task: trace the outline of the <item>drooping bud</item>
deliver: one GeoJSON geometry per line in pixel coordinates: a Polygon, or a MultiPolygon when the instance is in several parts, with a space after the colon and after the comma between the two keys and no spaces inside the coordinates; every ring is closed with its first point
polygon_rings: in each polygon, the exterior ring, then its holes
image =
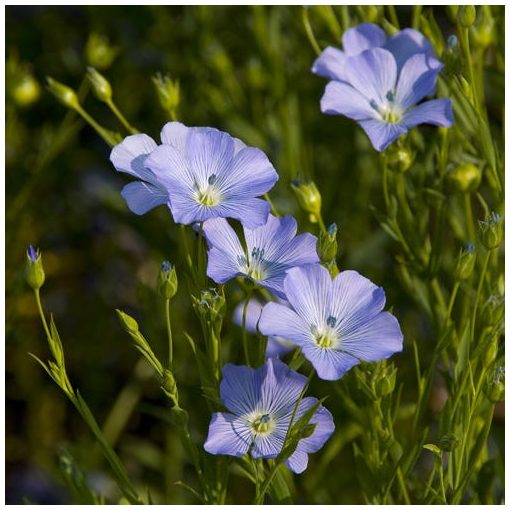
{"type": "Polygon", "coordinates": [[[95,68],[103,70],[109,68],[119,51],[119,49],[110,45],[108,39],[104,36],[93,32],[90,35],[86,43],[85,52],[86,59],[89,64],[95,68]]]}
{"type": "Polygon", "coordinates": [[[481,171],[477,166],[467,163],[469,164],[464,164],[458,165],[450,171],[447,177],[448,183],[453,190],[462,193],[469,193],[475,191],[478,187],[481,181],[481,171]]]}
{"type": "Polygon", "coordinates": [[[175,268],[169,261],[164,261],[161,265],[160,271],[158,275],[158,280],[157,285],[159,293],[163,299],[170,299],[174,297],[177,292],[178,286],[178,282],[176,273],[175,268]]]}
{"type": "Polygon", "coordinates": [[[318,253],[320,258],[322,262],[329,262],[335,258],[337,254],[338,245],[337,244],[337,225],[333,222],[328,228],[327,232],[323,233],[322,231],[319,237],[319,242],[318,253]]]}
{"type": "Polygon", "coordinates": [[[503,222],[502,218],[499,214],[495,212],[491,212],[489,216],[483,221],[479,221],[481,232],[482,242],[487,249],[490,250],[497,248],[501,244],[503,237],[503,222]]]}
{"type": "Polygon", "coordinates": [[[34,249],[33,245],[30,245],[26,253],[26,265],[25,274],[26,280],[29,286],[34,290],[39,290],[43,285],[45,281],[45,275],[41,255],[38,249],[34,249]]]}
{"type": "Polygon", "coordinates": [[[291,187],[301,208],[305,211],[317,217],[320,216],[321,210],[321,195],[314,182],[309,180],[303,181],[296,179],[291,182],[291,187]]]}
{"type": "Polygon", "coordinates": [[[471,275],[475,266],[476,260],[476,249],[473,243],[469,243],[465,248],[461,250],[458,260],[455,273],[458,280],[467,280],[471,275]]]}
{"type": "Polygon", "coordinates": [[[139,326],[136,320],[132,317],[118,309],[116,309],[117,314],[120,322],[125,331],[132,335],[139,332],[139,326]]]}
{"type": "Polygon", "coordinates": [[[464,28],[470,28],[474,23],[476,19],[476,10],[475,6],[471,5],[464,6],[460,6],[457,15],[457,19],[460,25],[464,28]]]}
{"type": "Polygon", "coordinates": [[[75,110],[80,108],[78,97],[75,91],[71,88],[66,85],[56,81],[50,77],[47,77],[48,87],[50,91],[63,105],[75,110]]]}
{"type": "Polygon", "coordinates": [[[112,100],[112,89],[110,84],[106,78],[95,69],[92,67],[88,67],[87,77],[91,84],[94,92],[96,96],[99,100],[103,102],[108,103],[112,100]]]}
{"type": "Polygon", "coordinates": [[[171,116],[175,116],[175,113],[180,102],[180,86],[178,80],[171,80],[168,75],[163,76],[159,73],[152,77],[152,80],[156,89],[161,107],[171,116]]]}

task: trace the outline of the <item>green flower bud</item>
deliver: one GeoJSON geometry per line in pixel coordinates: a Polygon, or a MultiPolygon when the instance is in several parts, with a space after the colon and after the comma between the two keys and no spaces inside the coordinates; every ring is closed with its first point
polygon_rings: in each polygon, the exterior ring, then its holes
{"type": "Polygon", "coordinates": [[[32,245],[30,245],[26,253],[26,265],[25,274],[26,280],[29,286],[34,290],[39,290],[43,285],[45,281],[45,275],[42,263],[42,258],[40,253],[38,249],[34,249],[32,245]]]}
{"type": "Polygon", "coordinates": [[[408,149],[404,147],[391,146],[387,151],[388,159],[388,164],[391,168],[395,170],[403,173],[407,171],[412,165],[414,161],[414,156],[412,152],[408,149]]]}
{"type": "Polygon", "coordinates": [[[321,195],[314,182],[310,181],[303,182],[298,179],[291,182],[291,187],[296,196],[298,203],[303,210],[316,216],[319,216],[321,211],[321,195]]]}
{"type": "Polygon", "coordinates": [[[87,41],[85,49],[85,56],[88,63],[95,68],[103,70],[109,68],[119,51],[118,48],[110,46],[108,39],[105,37],[96,33],[91,33],[87,41]]]}
{"type": "Polygon", "coordinates": [[[477,46],[481,48],[486,48],[495,42],[495,38],[496,30],[495,21],[491,14],[489,6],[483,5],[482,10],[483,16],[479,23],[473,27],[472,31],[473,39],[477,46]]]}
{"type": "Polygon", "coordinates": [[[505,384],[504,386],[505,371],[504,366],[496,367],[492,373],[488,375],[484,388],[484,392],[488,399],[493,403],[497,403],[503,401],[505,398],[505,384]]]}
{"type": "Polygon", "coordinates": [[[139,326],[136,320],[127,314],[118,309],[116,309],[117,314],[121,324],[124,330],[133,336],[139,332],[139,326]]]}
{"type": "Polygon", "coordinates": [[[178,404],[178,392],[176,382],[172,372],[168,369],[164,369],[162,387],[166,394],[173,400],[176,405],[178,404]]]}
{"type": "Polygon", "coordinates": [[[454,449],[456,448],[460,441],[458,437],[455,434],[451,433],[445,435],[440,438],[438,445],[441,450],[446,452],[450,452],[454,449]]]}
{"type": "Polygon", "coordinates": [[[175,115],[175,112],[180,102],[180,86],[178,80],[172,81],[168,75],[164,76],[158,73],[152,79],[155,86],[161,107],[172,116],[175,115]]]}
{"type": "Polygon", "coordinates": [[[483,364],[483,366],[487,367],[491,365],[494,361],[496,358],[498,351],[498,342],[496,341],[492,341],[488,347],[484,355],[483,364]]]}
{"type": "Polygon", "coordinates": [[[321,233],[319,237],[319,246],[318,251],[320,258],[322,262],[329,262],[333,260],[336,256],[338,247],[337,242],[337,225],[334,223],[329,226],[329,227],[326,233],[321,233]]]}
{"type": "Polygon", "coordinates": [[[497,213],[491,212],[485,221],[479,221],[480,226],[482,242],[487,249],[490,250],[497,248],[501,243],[503,239],[503,221],[501,216],[497,213]]]}
{"type": "Polygon", "coordinates": [[[476,19],[476,10],[475,6],[471,5],[465,6],[460,6],[457,14],[457,19],[460,25],[464,28],[470,28],[474,23],[476,19]]]}
{"type": "Polygon", "coordinates": [[[14,100],[19,106],[24,107],[28,106],[38,100],[40,95],[40,86],[37,80],[29,73],[24,73],[11,90],[11,94],[14,100]]]}
{"type": "Polygon", "coordinates": [[[161,265],[160,271],[158,277],[157,287],[159,293],[163,299],[169,299],[173,298],[176,294],[178,289],[178,282],[176,273],[175,268],[169,261],[164,261],[161,265]]]}
{"type": "Polygon", "coordinates": [[[465,247],[467,248],[461,250],[458,260],[455,272],[456,278],[459,280],[467,280],[471,275],[474,269],[476,261],[476,251],[475,247],[471,242],[465,247]]]}
{"type": "Polygon", "coordinates": [[[472,164],[461,164],[452,169],[447,176],[448,184],[453,191],[464,193],[469,193],[474,191],[479,187],[481,180],[481,172],[479,168],[472,164]]]}
{"type": "Polygon", "coordinates": [[[78,97],[75,91],[66,85],[56,81],[50,77],[47,77],[48,87],[51,93],[64,105],[72,109],[76,110],[80,108],[78,97]]]}
{"type": "Polygon", "coordinates": [[[107,103],[111,101],[112,97],[112,89],[110,84],[107,79],[92,67],[88,67],[87,77],[91,84],[94,92],[97,98],[101,101],[107,103]]]}
{"type": "Polygon", "coordinates": [[[375,383],[375,389],[376,393],[379,398],[383,397],[393,392],[395,387],[396,379],[396,375],[397,369],[392,365],[388,365],[384,366],[381,366],[382,369],[376,373],[377,380],[375,383]]]}

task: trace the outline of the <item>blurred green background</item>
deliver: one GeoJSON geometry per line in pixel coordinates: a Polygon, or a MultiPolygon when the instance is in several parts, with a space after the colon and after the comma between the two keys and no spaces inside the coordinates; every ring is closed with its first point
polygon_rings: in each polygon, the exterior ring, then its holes
{"type": "MultiPolygon", "coordinates": [[[[192,495],[172,483],[180,479],[193,483],[193,472],[180,444],[165,421],[165,403],[150,370],[143,364],[116,320],[115,307],[134,314],[157,353],[166,353],[162,306],[154,288],[160,262],[168,258],[183,272],[178,232],[165,206],[138,218],[128,210],[119,192],[129,179],[115,171],[109,160],[109,148],[78,116],[65,110],[44,88],[47,75],[80,91],[85,109],[107,128],[126,134],[106,107],[94,98],[84,78],[87,66],[92,64],[110,80],[117,105],[133,125],[157,139],[162,125],[169,120],[162,110],[151,79],[158,71],[180,81],[181,101],[176,115],[184,124],[216,127],[266,151],[281,176],[271,195],[280,211],[298,216],[301,230],[319,231],[299,209],[289,187],[291,179],[313,177],[322,193],[325,223],[337,222],[341,245],[340,267],[356,269],[386,289],[387,299],[401,323],[407,340],[420,340],[424,354],[433,340],[426,320],[400,286],[394,271],[394,245],[377,222],[368,204],[381,205],[380,178],[375,154],[361,130],[348,119],[321,115],[318,103],[326,81],[309,72],[315,55],[307,39],[300,7],[147,7],[12,6],[6,8],[7,95],[6,104],[6,335],[6,502],[62,503],[71,500],[60,473],[58,459],[65,448],[86,473],[92,486],[115,500],[116,490],[88,431],[59,390],[26,353],[33,352],[45,360],[47,348],[32,293],[23,279],[25,251],[30,242],[42,250],[47,282],[41,293],[46,310],[54,314],[65,347],[69,376],[88,402],[135,480],[150,490],[156,502],[195,503],[192,495]]],[[[191,410],[191,422],[197,442],[203,441],[210,418],[200,395],[198,373],[182,331],[201,337],[183,277],[172,311],[177,365],[176,373],[185,406],[191,410]]],[[[363,503],[353,468],[352,447],[339,445],[329,467],[318,472],[312,455],[308,471],[298,479],[298,490],[309,503],[363,503]]],[[[339,32],[324,10],[313,8],[309,13],[320,45],[337,44],[339,32]]],[[[231,322],[229,313],[242,296],[234,285],[225,324],[225,344],[231,360],[236,361],[238,330],[231,322]]],[[[413,398],[414,374],[410,349],[396,358],[409,400],[413,398]]],[[[234,501],[248,503],[251,489],[246,481],[237,477],[230,490],[234,501]]],[[[445,8],[434,7],[434,14],[446,37],[454,30],[445,8]]],[[[327,400],[341,437],[343,408],[333,395],[327,400]]],[[[348,10],[352,24],[367,20],[367,9],[354,7],[348,10]]],[[[500,416],[495,423],[494,447],[503,447],[503,424],[500,416]]],[[[401,27],[410,25],[411,8],[398,8],[401,27]]],[[[327,385],[315,382],[310,394],[327,395],[327,385]]],[[[426,141],[439,136],[434,127],[421,128],[426,141]]],[[[492,95],[497,117],[502,96],[492,95]]]]}

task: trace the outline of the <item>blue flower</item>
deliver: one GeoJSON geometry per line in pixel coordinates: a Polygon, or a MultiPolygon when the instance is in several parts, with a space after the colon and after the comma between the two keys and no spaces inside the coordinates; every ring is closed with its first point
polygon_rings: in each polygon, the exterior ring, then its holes
{"type": "Polygon", "coordinates": [[[304,233],[296,236],[297,228],[296,220],[290,216],[279,218],[269,215],[265,225],[252,229],[244,226],[245,249],[231,225],[224,219],[216,219],[205,221],[203,229],[209,245],[207,275],[217,283],[222,284],[237,276],[244,276],[269,289],[280,297],[286,298],[283,289],[283,282],[287,270],[292,267],[307,264],[319,262],[316,248],[317,238],[309,233],[304,233]]]}
{"type": "MultiPolygon", "coordinates": [[[[265,354],[266,358],[278,358],[283,356],[295,347],[293,343],[279,337],[271,336],[267,340],[267,345],[265,354]]],[[[263,306],[260,302],[253,298],[249,302],[246,310],[245,325],[246,330],[251,333],[257,333],[257,324],[259,320],[263,306]]],[[[233,322],[239,326],[242,326],[242,322],[244,306],[244,301],[235,308],[233,316],[233,322]]]]}
{"type": "Polygon", "coordinates": [[[421,34],[409,29],[400,32],[388,41],[380,28],[370,24],[366,24],[347,32],[344,37],[344,45],[348,42],[346,52],[328,48],[315,63],[313,69],[316,73],[333,79],[328,84],[321,100],[321,112],[328,114],[340,114],[357,121],[367,134],[374,148],[379,151],[383,151],[396,139],[415,126],[425,123],[441,126],[450,127],[453,123],[452,105],[449,99],[435,99],[418,104],[426,97],[435,93],[437,76],[443,66],[435,57],[431,56],[431,46],[421,34]]]}
{"type": "Polygon", "coordinates": [[[340,378],[350,369],[362,360],[372,362],[382,360],[403,349],[403,338],[398,322],[392,314],[382,311],[385,304],[385,295],[383,289],[378,287],[355,271],[343,271],[332,280],[327,270],[318,264],[289,269],[284,284],[285,293],[292,309],[276,303],[269,303],[264,306],[258,325],[259,329],[263,334],[280,336],[292,341],[302,349],[302,353],[314,366],[320,378],[328,380],[335,380],[340,378]]]}
{"type": "Polygon", "coordinates": [[[111,159],[117,170],[129,173],[144,181],[127,184],[122,193],[132,211],[138,214],[143,214],[157,205],[167,203],[176,223],[190,224],[204,221],[209,218],[226,217],[238,219],[245,225],[252,228],[262,225],[266,222],[270,207],[267,201],[256,198],[270,190],[278,179],[278,175],[265,154],[257,148],[247,147],[244,143],[217,129],[201,127],[189,128],[178,122],[170,122],[165,125],[161,134],[162,145],[157,146],[151,138],[143,134],[130,136],[112,150],[111,159]]]}
{"type": "MultiPolygon", "coordinates": [[[[223,367],[223,378],[220,385],[220,395],[223,403],[229,412],[219,412],[213,414],[204,448],[209,453],[241,457],[249,452],[253,458],[275,458],[282,449],[295,406],[306,383],[306,377],[293,371],[278,359],[270,359],[258,369],[228,364],[223,367]]],[[[295,473],[302,473],[307,467],[309,453],[317,452],[329,438],[334,430],[333,418],[325,407],[319,406],[309,423],[316,424],[313,434],[299,442],[296,449],[285,463],[295,473]]],[[[318,402],[316,398],[306,397],[300,401],[293,424],[318,402]]]]}

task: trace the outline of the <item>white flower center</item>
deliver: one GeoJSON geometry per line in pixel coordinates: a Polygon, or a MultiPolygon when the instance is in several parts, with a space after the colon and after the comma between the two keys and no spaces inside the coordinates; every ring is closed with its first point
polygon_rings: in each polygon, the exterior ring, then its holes
{"type": "Polygon", "coordinates": [[[395,97],[393,91],[388,91],[386,95],[386,99],[382,103],[378,103],[373,100],[370,103],[372,107],[377,111],[382,121],[391,124],[396,124],[400,122],[404,113],[403,109],[395,101],[395,97]]]}
{"type": "Polygon", "coordinates": [[[268,277],[267,262],[264,258],[265,252],[263,248],[254,247],[249,258],[249,262],[246,264],[245,271],[246,274],[255,280],[262,281],[268,277]]]}
{"type": "Polygon", "coordinates": [[[311,332],[317,345],[322,348],[327,349],[333,349],[337,348],[340,344],[340,340],[337,332],[334,328],[336,324],[337,320],[334,316],[329,316],[324,324],[318,326],[312,325],[311,332]]]}
{"type": "Polygon", "coordinates": [[[276,424],[274,417],[269,413],[259,411],[253,413],[247,417],[248,422],[251,429],[256,436],[268,436],[274,431],[276,424]]]}
{"type": "Polygon", "coordinates": [[[221,194],[219,190],[215,185],[217,177],[214,173],[208,179],[207,186],[201,186],[196,183],[195,186],[195,198],[200,204],[204,206],[209,207],[215,206],[219,204],[221,200],[221,194]]]}

